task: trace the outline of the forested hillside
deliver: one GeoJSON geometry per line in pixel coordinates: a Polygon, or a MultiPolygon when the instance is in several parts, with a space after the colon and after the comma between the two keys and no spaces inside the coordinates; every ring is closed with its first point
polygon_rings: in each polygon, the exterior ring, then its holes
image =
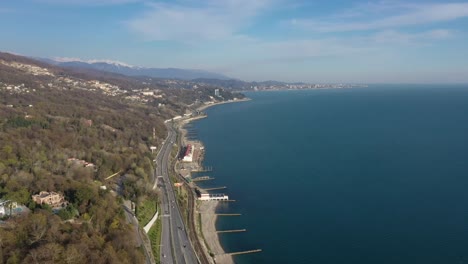
{"type": "Polygon", "coordinates": [[[133,201],[137,206],[147,199],[155,199],[155,195],[149,186],[153,171],[153,156],[149,146],[159,146],[166,134],[164,120],[178,114],[182,114],[189,110],[188,105],[202,103],[210,99],[213,89],[187,90],[153,87],[149,88],[136,79],[127,79],[121,76],[91,75],[82,72],[78,74],[7,54],[0,54],[0,166],[0,200],[15,202],[30,209],[4,218],[0,223],[0,263],[142,263],[144,259],[143,251],[138,245],[135,232],[125,218],[121,203],[125,199],[133,201]],[[32,196],[42,191],[51,191],[63,194],[68,203],[62,210],[56,210],[45,204],[39,205],[32,200],[32,196]],[[153,89],[158,96],[143,96],[138,89],[153,89]],[[107,181],[106,177],[118,173],[107,181]]]}

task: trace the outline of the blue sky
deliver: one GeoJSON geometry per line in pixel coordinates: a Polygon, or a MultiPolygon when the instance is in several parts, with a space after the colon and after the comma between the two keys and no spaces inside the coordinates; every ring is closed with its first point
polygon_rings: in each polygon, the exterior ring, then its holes
{"type": "Polygon", "coordinates": [[[272,0],[165,0],[6,0],[0,2],[0,50],[32,56],[56,58],[78,58],[82,60],[115,60],[138,66],[192,68],[214,71],[245,80],[270,80],[318,82],[350,82],[369,83],[373,82],[422,83],[468,82],[468,1],[348,1],[330,0],[326,1],[272,0]]]}

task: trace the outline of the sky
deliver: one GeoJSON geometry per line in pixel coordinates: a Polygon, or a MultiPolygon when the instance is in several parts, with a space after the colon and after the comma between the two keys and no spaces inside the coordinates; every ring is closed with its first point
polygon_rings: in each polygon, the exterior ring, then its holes
{"type": "Polygon", "coordinates": [[[84,60],[113,60],[136,66],[165,68],[170,67],[207,70],[248,81],[275,80],[293,82],[299,81],[315,83],[468,83],[468,1],[446,0],[432,1],[410,0],[402,1],[298,0],[93,0],[0,0],[0,50],[25,55],[66,60],[73,58],[84,60]]]}

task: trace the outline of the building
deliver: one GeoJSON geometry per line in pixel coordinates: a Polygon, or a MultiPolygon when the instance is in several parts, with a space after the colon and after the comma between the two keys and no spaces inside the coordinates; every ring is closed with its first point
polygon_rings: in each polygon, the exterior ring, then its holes
{"type": "Polygon", "coordinates": [[[182,160],[183,161],[187,162],[191,162],[193,161],[194,147],[192,145],[188,144],[186,148],[186,150],[184,154],[184,156],[182,160]]]}
{"type": "Polygon", "coordinates": [[[215,96],[219,96],[218,97],[220,96],[219,89],[215,89],[214,92],[215,96]]]}
{"type": "Polygon", "coordinates": [[[0,217],[2,217],[6,215],[10,215],[10,212],[11,210],[15,210],[18,206],[19,205],[15,202],[7,200],[0,200],[0,217]]]}
{"type": "Polygon", "coordinates": [[[152,91],[144,91],[140,93],[145,96],[150,96],[154,95],[154,92],[152,91]]]}
{"type": "Polygon", "coordinates": [[[50,192],[42,191],[38,194],[32,196],[33,201],[37,203],[38,204],[47,204],[51,206],[52,208],[57,207],[65,207],[68,203],[65,199],[63,195],[60,194],[55,192],[50,192]]]}
{"type": "Polygon", "coordinates": [[[87,162],[84,160],[80,160],[76,158],[70,158],[67,160],[73,164],[78,165],[80,165],[86,168],[95,168],[95,165],[93,163],[87,162]]]}
{"type": "Polygon", "coordinates": [[[202,193],[201,193],[199,198],[198,196],[198,200],[203,201],[225,201],[229,200],[229,199],[228,195],[222,194],[214,194],[202,193]]]}

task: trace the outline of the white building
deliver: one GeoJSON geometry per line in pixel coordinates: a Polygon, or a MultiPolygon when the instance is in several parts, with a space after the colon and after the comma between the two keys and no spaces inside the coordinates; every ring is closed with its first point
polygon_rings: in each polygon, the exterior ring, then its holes
{"type": "Polygon", "coordinates": [[[199,196],[198,200],[203,201],[225,201],[229,200],[229,199],[228,195],[222,194],[215,194],[201,193],[200,198],[199,196]]]}
{"type": "Polygon", "coordinates": [[[14,202],[7,200],[0,200],[0,217],[11,214],[10,213],[10,206],[12,210],[16,209],[18,206],[19,205],[15,202],[14,202]]]}
{"type": "Polygon", "coordinates": [[[141,92],[141,94],[146,96],[150,96],[154,95],[154,92],[152,91],[145,91],[141,92]]]}

